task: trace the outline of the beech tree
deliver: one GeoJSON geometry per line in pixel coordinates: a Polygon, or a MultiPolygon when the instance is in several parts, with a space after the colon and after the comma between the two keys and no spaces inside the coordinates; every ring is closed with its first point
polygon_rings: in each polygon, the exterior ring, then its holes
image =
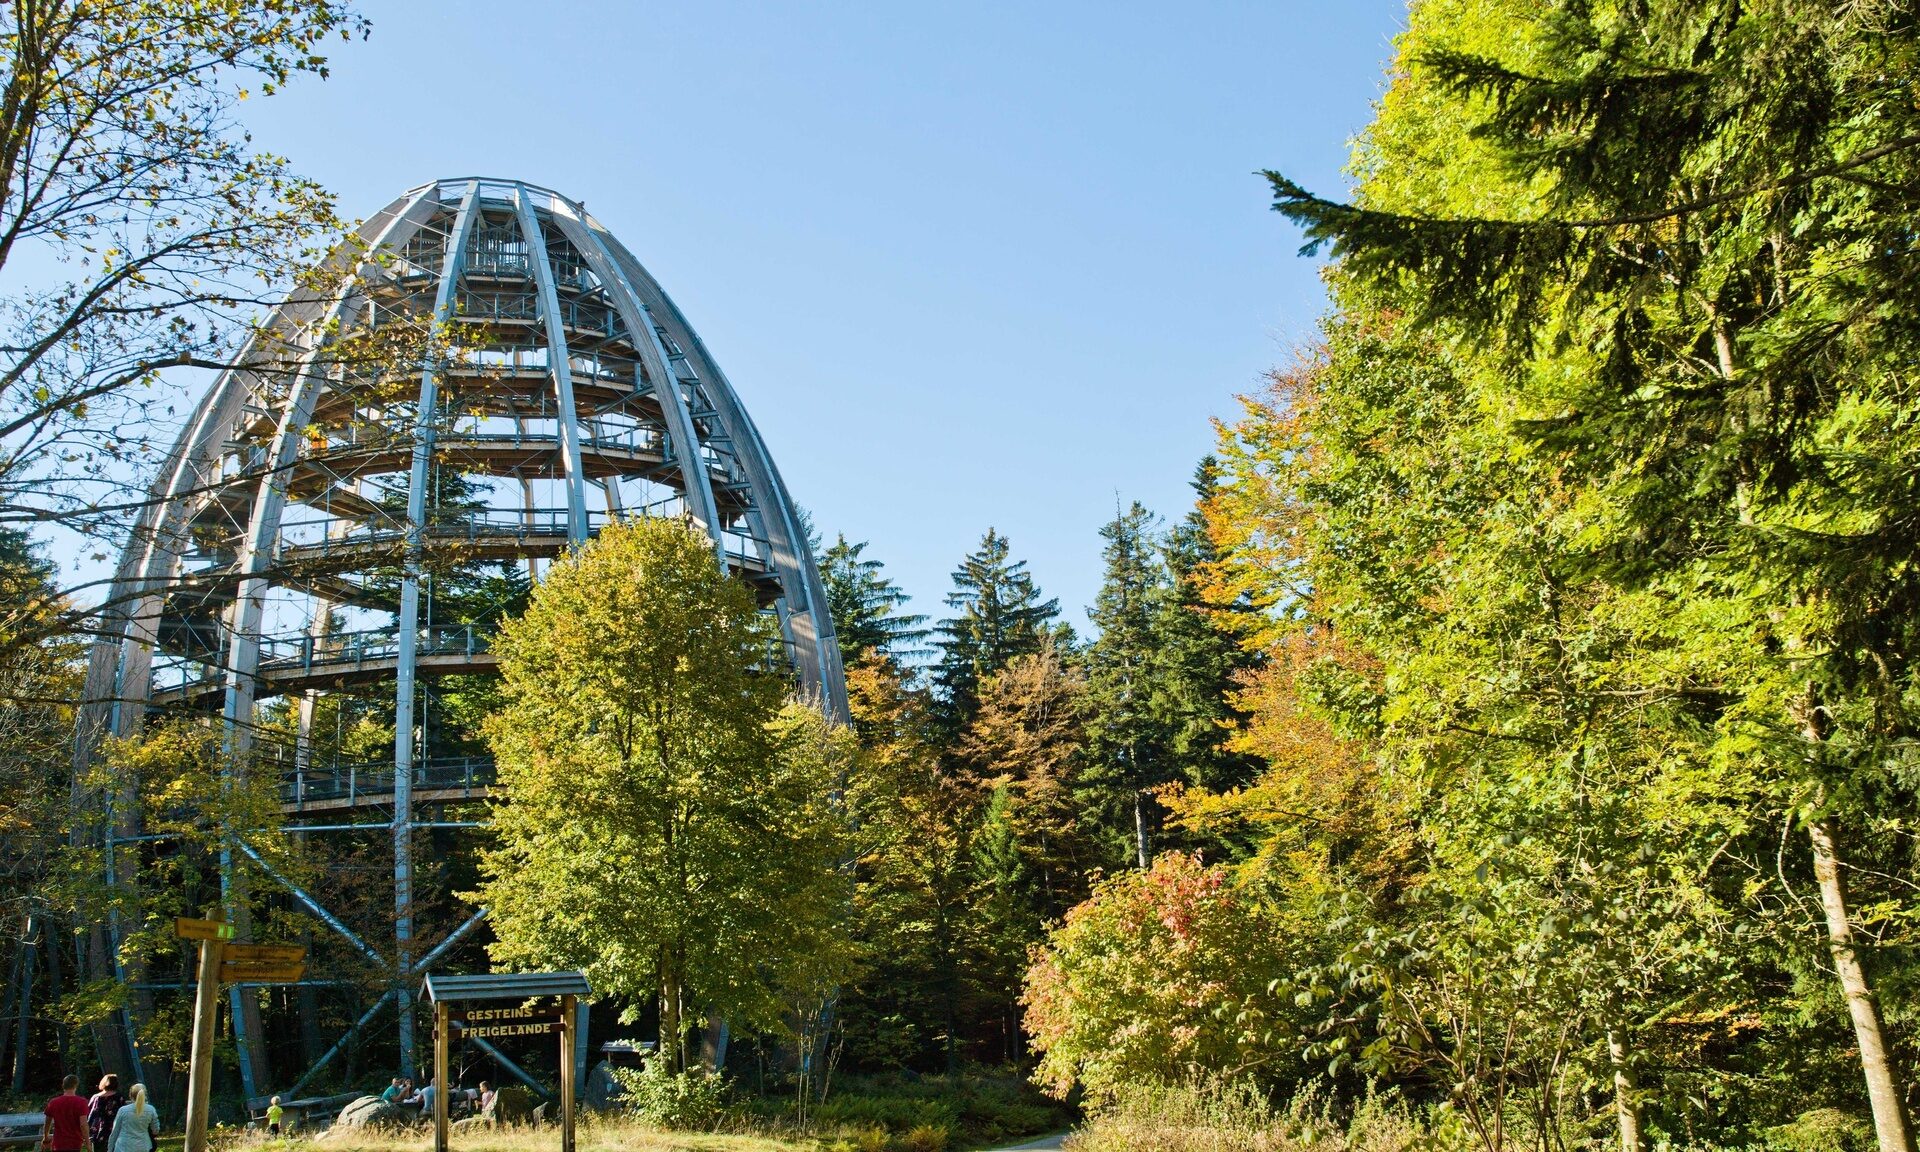
{"type": "Polygon", "coordinates": [[[330,195],[271,154],[256,151],[233,117],[236,101],[273,92],[299,74],[326,75],[325,38],[364,32],[367,25],[338,0],[36,0],[0,6],[0,50],[7,72],[0,107],[0,274],[29,262],[48,262],[56,272],[12,279],[0,313],[0,523],[23,527],[52,523],[86,534],[119,537],[172,427],[173,393],[162,383],[169,369],[226,367],[252,329],[252,319],[318,265],[341,231],[330,195]]]}
{"type": "Polygon", "coordinates": [[[774,673],[775,639],[749,588],[715,566],[710,542],[699,530],[672,519],[639,519],[617,523],[552,567],[522,617],[504,623],[497,639],[505,704],[485,724],[499,771],[491,844],[480,859],[485,885],[475,897],[492,909],[497,962],[582,967],[600,989],[630,1002],[658,997],[661,1051],[676,1071],[682,1064],[682,1041],[696,1010],[777,1029],[793,1002],[832,987],[844,973],[846,825],[832,798],[846,767],[842,750],[814,726],[778,719],[786,687],[774,673]]]}
{"type": "MultiPolygon", "coordinates": [[[[1417,9],[1393,82],[1357,159],[1364,183],[1354,204],[1325,199],[1272,172],[1275,207],[1305,227],[1310,247],[1331,245],[1349,317],[1403,315],[1468,353],[1482,384],[1477,410],[1513,434],[1512,455],[1539,461],[1540,498],[1560,505],[1564,572],[1600,576],[1613,592],[1668,603],[1662,659],[1645,663],[1647,699],[1693,701],[1716,736],[1712,761],[1762,778],[1749,819],[1795,823],[1804,837],[1830,967],[1839,983],[1882,1152],[1910,1152],[1914,1144],[1866,930],[1906,919],[1910,898],[1874,864],[1880,826],[1909,821],[1915,805],[1907,771],[1920,611],[1910,487],[1915,446],[1908,411],[1916,335],[1906,303],[1920,269],[1911,242],[1920,166],[1920,112],[1904,93],[1920,44],[1905,9],[1797,3],[1675,3],[1426,4],[1417,9]]],[[[1428,607],[1404,598],[1367,609],[1375,615],[1428,607]]]]}

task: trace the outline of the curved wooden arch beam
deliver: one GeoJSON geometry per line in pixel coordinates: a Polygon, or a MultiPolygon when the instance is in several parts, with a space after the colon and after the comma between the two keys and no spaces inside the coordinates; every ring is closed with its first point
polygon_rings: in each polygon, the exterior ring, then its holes
{"type": "Polygon", "coordinates": [[[772,562],[786,592],[788,635],[802,669],[803,685],[820,693],[831,715],[844,722],[848,715],[837,645],[822,586],[793,509],[793,505],[764,444],[731,385],[683,314],[645,268],[615,240],[612,244],[651,314],[661,321],[701,379],[723,428],[732,441],[762,514],[772,562]]]}
{"type": "Polygon", "coordinates": [[[563,234],[579,249],[612,298],[648,376],[654,381],[656,394],[667,425],[668,441],[682,476],[684,497],[689,514],[714,541],[717,559],[724,565],[725,553],[717,507],[686,401],[647,310],[623,269],[611,255],[598,227],[576,212],[574,206],[555,198],[551,212],[563,234]]]}
{"type": "Polygon", "coordinates": [[[513,202],[522,237],[528,248],[528,260],[536,283],[539,308],[547,334],[549,375],[554,390],[567,490],[569,540],[576,544],[586,541],[588,533],[584,478],[581,457],[581,434],[572,381],[570,354],[544,232],[533,210],[527,187],[515,184],[513,202]]]}

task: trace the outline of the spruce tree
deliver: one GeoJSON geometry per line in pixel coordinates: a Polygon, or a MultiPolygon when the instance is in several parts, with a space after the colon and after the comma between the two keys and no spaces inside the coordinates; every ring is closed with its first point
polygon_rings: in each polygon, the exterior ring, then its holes
{"type": "Polygon", "coordinates": [[[1173,586],[1156,537],[1157,518],[1137,501],[1101,529],[1105,567],[1103,582],[1088,616],[1099,632],[1085,653],[1093,718],[1089,726],[1089,785],[1108,815],[1127,824],[1136,865],[1144,869],[1150,864],[1155,808],[1149,789],[1174,779],[1176,769],[1160,629],[1173,586]]]}
{"type": "Polygon", "coordinates": [[[1039,651],[1059,610],[1057,599],[1043,599],[1023,560],[1012,561],[1008,539],[990,527],[977,550],[967,556],[951,576],[955,587],[945,600],[959,614],[938,623],[940,657],[934,672],[948,722],[956,732],[977,713],[981,684],[1016,657],[1039,651]]]}
{"type": "Polygon", "coordinates": [[[925,616],[903,613],[899,610],[911,597],[883,572],[883,562],[863,556],[869,542],[850,542],[840,533],[834,543],[820,554],[820,571],[844,666],[851,667],[861,659],[875,655],[896,660],[910,660],[925,653],[921,645],[929,634],[925,616]]]}
{"type": "Polygon", "coordinates": [[[1217,489],[1220,477],[1219,460],[1208,454],[1196,468],[1192,486],[1196,496],[1195,508],[1169,532],[1164,551],[1171,584],[1171,593],[1163,598],[1156,623],[1169,712],[1171,751],[1185,781],[1216,792],[1248,783],[1258,768],[1255,758],[1228,748],[1230,732],[1247,718],[1233,703],[1234,693],[1243,687],[1242,677],[1259,663],[1237,639],[1234,619],[1253,611],[1243,597],[1224,607],[1209,603],[1204,591],[1207,569],[1222,559],[1205,523],[1204,510],[1217,489]]]}

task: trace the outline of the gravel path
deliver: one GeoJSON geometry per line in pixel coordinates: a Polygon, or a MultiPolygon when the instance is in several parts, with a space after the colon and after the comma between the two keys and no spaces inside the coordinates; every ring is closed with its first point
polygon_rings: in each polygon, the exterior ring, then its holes
{"type": "Polygon", "coordinates": [[[1070,1133],[1064,1131],[1046,1136],[1030,1142],[995,1150],[993,1152],[1044,1152],[1061,1149],[1064,1141],[1070,1133]]]}

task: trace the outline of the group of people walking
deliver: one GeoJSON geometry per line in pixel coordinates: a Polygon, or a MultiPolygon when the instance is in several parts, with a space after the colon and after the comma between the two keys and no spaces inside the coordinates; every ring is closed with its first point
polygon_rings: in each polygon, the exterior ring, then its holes
{"type": "MultiPolygon", "coordinates": [[[[149,1103],[145,1084],[135,1084],[123,1095],[117,1074],[105,1074],[92,1097],[80,1096],[80,1080],[75,1074],[64,1077],[62,1093],[46,1103],[40,1145],[41,1152],[155,1152],[161,1128],[157,1110],[149,1103]]],[[[430,1082],[416,1090],[410,1080],[395,1078],[381,1095],[384,1100],[419,1109],[423,1117],[432,1116],[434,1087],[430,1082]]],[[[455,1087],[450,1100],[457,1111],[493,1118],[498,1093],[484,1080],[478,1090],[455,1087]]],[[[268,1135],[281,1135],[284,1111],[279,1096],[273,1096],[266,1114],[268,1135]]]]}
{"type": "Polygon", "coordinates": [[[148,1102],[146,1086],[136,1083],[123,1095],[117,1074],[106,1074],[99,1083],[97,1092],[88,1099],[79,1094],[79,1078],[73,1074],[64,1077],[62,1093],[45,1105],[41,1145],[45,1152],[153,1152],[161,1129],[157,1110],[148,1102]]]}

